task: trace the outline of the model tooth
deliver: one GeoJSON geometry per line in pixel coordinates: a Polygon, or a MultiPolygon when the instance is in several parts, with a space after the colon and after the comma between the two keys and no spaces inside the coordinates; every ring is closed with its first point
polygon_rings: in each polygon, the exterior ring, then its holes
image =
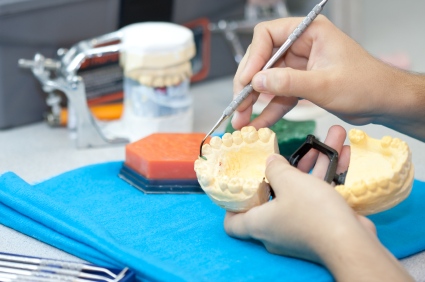
{"type": "Polygon", "coordinates": [[[139,80],[140,84],[147,85],[152,85],[152,81],[153,79],[152,77],[147,75],[144,75],[140,77],[139,80]]]}
{"type": "Polygon", "coordinates": [[[391,143],[391,147],[394,148],[398,148],[400,146],[401,140],[398,138],[393,138],[393,139],[391,143]]]}
{"type": "Polygon", "coordinates": [[[407,168],[411,165],[409,164],[404,164],[406,165],[401,165],[401,166],[397,171],[400,176],[405,176],[408,171],[411,168],[407,168]]]}
{"type": "Polygon", "coordinates": [[[255,193],[259,186],[260,182],[257,180],[253,179],[249,179],[244,183],[243,188],[243,192],[247,195],[251,195],[255,193]]]}
{"type": "Polygon", "coordinates": [[[198,179],[199,182],[203,188],[210,186],[214,181],[214,179],[211,174],[208,174],[202,173],[198,179]]]}
{"type": "Polygon", "coordinates": [[[194,167],[195,171],[198,171],[202,169],[203,168],[202,163],[203,161],[204,163],[204,159],[200,158],[199,157],[196,161],[195,159],[194,167]]]}
{"type": "Polygon", "coordinates": [[[203,155],[207,155],[211,153],[212,151],[211,145],[209,144],[204,144],[202,147],[202,153],[203,155]]]}
{"type": "Polygon", "coordinates": [[[225,133],[222,138],[223,145],[227,147],[231,147],[233,143],[233,139],[231,134],[229,133],[225,133]]]}
{"type": "Polygon", "coordinates": [[[179,83],[180,79],[178,76],[174,75],[173,74],[171,81],[172,84],[170,85],[177,85],[179,83]]]}
{"type": "Polygon", "coordinates": [[[227,188],[228,190],[228,183],[229,179],[228,176],[224,175],[226,176],[224,176],[220,179],[219,184],[220,189],[224,192],[227,188]]]}
{"type": "Polygon", "coordinates": [[[216,149],[220,149],[221,145],[222,145],[222,141],[221,138],[217,137],[218,136],[213,136],[215,137],[212,137],[209,143],[210,144],[212,148],[216,149]]]}
{"type": "Polygon", "coordinates": [[[361,142],[361,141],[365,139],[365,133],[363,131],[355,129],[351,129],[349,133],[349,138],[351,142],[356,144],[361,142]]]}
{"type": "Polygon", "coordinates": [[[242,135],[240,131],[234,131],[232,134],[233,142],[234,144],[239,145],[243,142],[243,140],[242,135]]]}
{"type": "Polygon", "coordinates": [[[412,165],[409,159],[408,163],[407,161],[403,167],[407,170],[405,171],[409,171],[411,169],[411,165],[412,165]]]}
{"type": "Polygon", "coordinates": [[[249,144],[256,142],[258,139],[258,133],[254,127],[252,126],[246,126],[248,127],[243,127],[241,130],[242,136],[244,141],[249,144]]]}
{"type": "Polygon", "coordinates": [[[389,184],[389,179],[385,177],[380,177],[377,179],[377,183],[380,188],[385,190],[386,189],[388,188],[389,184]]]}
{"type": "Polygon", "coordinates": [[[353,184],[351,190],[353,195],[357,197],[359,197],[363,195],[367,192],[367,188],[366,185],[363,180],[361,180],[353,184]]]}
{"type": "Polygon", "coordinates": [[[378,184],[376,179],[375,178],[371,178],[373,179],[370,179],[366,186],[369,191],[373,192],[377,191],[378,187],[378,184]]]}
{"type": "Polygon", "coordinates": [[[256,132],[256,131],[255,127],[251,126],[244,126],[246,127],[242,127],[241,130],[240,129],[242,135],[250,132],[256,132]]]}
{"type": "Polygon", "coordinates": [[[162,77],[159,76],[157,77],[153,80],[153,86],[156,87],[162,87],[164,86],[164,82],[162,77]]]}
{"type": "Polygon", "coordinates": [[[381,140],[381,147],[384,148],[388,148],[390,145],[392,141],[392,138],[389,136],[384,136],[381,140]]]}
{"type": "Polygon", "coordinates": [[[234,194],[236,193],[240,193],[242,190],[242,183],[241,179],[235,178],[231,178],[233,179],[230,179],[227,186],[229,191],[234,194]]]}
{"type": "Polygon", "coordinates": [[[400,174],[396,172],[393,174],[392,180],[391,178],[391,182],[395,183],[399,183],[401,180],[400,174]]]}
{"type": "Polygon", "coordinates": [[[258,137],[261,141],[265,143],[269,141],[271,136],[273,132],[268,128],[262,128],[258,130],[258,137]]]}

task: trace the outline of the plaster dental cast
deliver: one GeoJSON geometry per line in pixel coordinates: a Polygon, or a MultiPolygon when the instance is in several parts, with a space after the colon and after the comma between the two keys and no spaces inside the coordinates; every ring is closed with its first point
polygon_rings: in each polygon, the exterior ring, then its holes
{"type": "MultiPolygon", "coordinates": [[[[232,120],[233,127],[239,129],[249,124],[258,129],[270,126],[292,109],[300,98],[308,100],[353,125],[380,124],[408,135],[421,141],[425,141],[425,79],[423,75],[406,72],[390,66],[374,58],[358,44],[337,28],[325,16],[319,16],[272,69],[260,70],[271,55],[273,49],[279,47],[302,18],[288,18],[262,23],[256,26],[252,42],[240,64],[234,79],[234,93],[238,93],[250,80],[255,91],[239,106],[232,120]],[[250,122],[252,107],[261,92],[275,96],[257,119],[250,122]]],[[[327,159],[324,155],[316,156],[312,153],[304,158],[297,168],[290,166],[284,158],[275,154],[267,159],[265,175],[276,195],[273,200],[242,213],[227,212],[224,224],[226,232],[231,236],[242,239],[254,239],[262,242],[270,252],[304,259],[319,263],[327,267],[337,281],[413,281],[409,275],[400,264],[377,239],[373,223],[353,210],[335,188],[321,180],[327,165],[327,159]],[[312,175],[306,173],[314,167],[312,175]]],[[[350,159],[350,148],[343,145],[346,135],[345,130],[335,125],[329,131],[325,143],[338,151],[340,156],[338,172],[347,170],[350,159]]]]}

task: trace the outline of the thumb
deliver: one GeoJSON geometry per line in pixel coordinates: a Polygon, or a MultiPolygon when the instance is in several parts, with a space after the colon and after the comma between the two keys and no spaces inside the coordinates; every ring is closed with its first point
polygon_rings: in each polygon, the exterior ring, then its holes
{"type": "Polygon", "coordinates": [[[274,154],[269,156],[266,163],[266,169],[265,173],[266,177],[270,184],[277,198],[282,193],[285,188],[293,184],[295,179],[299,179],[299,177],[302,177],[301,172],[297,169],[290,165],[288,161],[282,156],[278,154],[274,154]]]}
{"type": "Polygon", "coordinates": [[[253,87],[257,92],[279,96],[294,97],[304,98],[314,102],[314,98],[320,97],[326,83],[326,76],[320,71],[308,70],[310,71],[302,70],[298,70],[287,67],[288,68],[274,68],[262,71],[256,74],[251,81],[253,87]]]}

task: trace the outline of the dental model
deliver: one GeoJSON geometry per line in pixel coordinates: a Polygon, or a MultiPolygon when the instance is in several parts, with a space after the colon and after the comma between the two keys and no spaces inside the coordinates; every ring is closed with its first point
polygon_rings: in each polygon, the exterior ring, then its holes
{"type": "Polygon", "coordinates": [[[194,168],[199,182],[202,188],[205,192],[216,204],[229,211],[236,212],[244,212],[255,206],[261,205],[270,199],[270,187],[265,177],[266,158],[273,153],[279,153],[278,145],[276,136],[274,132],[267,128],[262,128],[258,130],[251,126],[246,126],[239,131],[224,134],[222,139],[213,136],[208,144],[203,145],[202,150],[203,157],[199,157],[195,162],[194,168]]]}
{"type": "Polygon", "coordinates": [[[349,137],[351,144],[351,153],[350,162],[344,185],[338,185],[335,188],[345,199],[350,206],[358,213],[364,215],[372,214],[386,210],[398,204],[408,196],[411,190],[414,178],[414,168],[411,162],[411,153],[407,144],[399,139],[385,136],[381,140],[370,138],[364,131],[354,129],[349,132],[349,137]]]}
{"type": "MultiPolygon", "coordinates": [[[[210,140],[210,144],[206,144],[201,148],[205,159],[200,157],[195,162],[195,171],[201,187],[214,202],[226,210],[236,212],[244,212],[255,206],[261,205],[270,199],[270,187],[264,175],[267,156],[279,152],[275,133],[266,127],[256,131],[254,127],[248,126],[232,133],[226,133],[222,138],[214,137],[210,140]]],[[[410,193],[414,178],[414,169],[411,159],[411,153],[407,144],[399,139],[386,136],[380,140],[371,138],[362,130],[352,129],[348,135],[351,145],[351,152],[349,168],[343,185],[338,185],[334,188],[340,193],[351,207],[359,214],[366,215],[377,213],[393,207],[403,201],[410,193]]]]}

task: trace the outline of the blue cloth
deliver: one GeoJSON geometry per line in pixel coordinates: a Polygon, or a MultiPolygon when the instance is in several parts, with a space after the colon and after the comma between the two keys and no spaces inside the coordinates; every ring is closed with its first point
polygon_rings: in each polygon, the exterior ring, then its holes
{"type": "MultiPolygon", "coordinates": [[[[0,223],[47,243],[90,262],[111,267],[121,267],[128,266],[137,272],[140,279],[152,281],[271,281],[275,280],[294,281],[333,281],[332,277],[327,270],[320,266],[301,260],[270,254],[258,243],[234,239],[227,236],[223,229],[224,211],[210,201],[206,195],[146,195],[117,177],[123,162],[113,162],[89,166],[74,170],[31,186],[11,171],[0,176],[0,223]]],[[[425,198],[424,182],[415,181],[413,190],[408,199],[393,209],[370,217],[376,223],[380,240],[396,257],[400,258],[414,254],[425,249],[425,209],[423,205],[425,198]]]]}

